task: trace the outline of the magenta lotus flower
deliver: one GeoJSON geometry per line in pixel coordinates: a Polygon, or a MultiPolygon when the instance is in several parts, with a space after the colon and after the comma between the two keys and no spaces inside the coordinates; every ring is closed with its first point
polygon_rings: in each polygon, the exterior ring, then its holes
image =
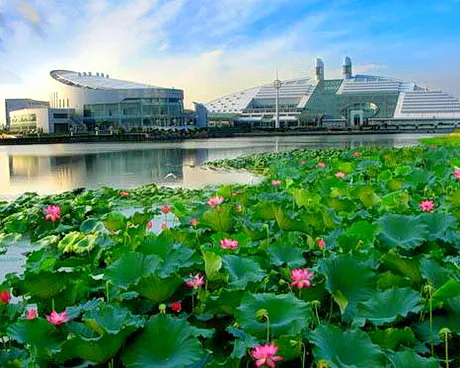
{"type": "Polygon", "coordinates": [[[337,172],[335,175],[335,177],[340,178],[338,179],[343,179],[345,177],[345,173],[341,172],[337,172]]]}
{"type": "Polygon", "coordinates": [[[168,224],[166,223],[162,223],[161,226],[162,231],[163,230],[167,230],[168,228],[168,224]]]}
{"type": "Polygon", "coordinates": [[[11,298],[9,292],[7,291],[0,291],[0,303],[7,304],[9,303],[11,298]]]}
{"type": "Polygon", "coordinates": [[[224,199],[224,198],[219,196],[215,196],[215,197],[210,198],[208,202],[207,202],[209,206],[213,208],[222,203],[223,203],[224,199]]]}
{"type": "Polygon", "coordinates": [[[147,230],[151,230],[153,227],[153,221],[151,220],[147,222],[146,226],[147,230]]]}
{"type": "Polygon", "coordinates": [[[279,186],[281,185],[281,181],[279,180],[272,180],[271,183],[272,186],[279,186]]]}
{"type": "Polygon", "coordinates": [[[57,313],[56,311],[52,311],[52,313],[48,316],[46,318],[50,324],[57,325],[55,326],[60,326],[64,323],[68,322],[70,319],[68,316],[66,311],[65,311],[61,313],[57,313]]]}
{"type": "Polygon", "coordinates": [[[325,168],[326,166],[327,165],[323,162],[318,162],[317,166],[320,168],[325,168]]]}
{"type": "Polygon", "coordinates": [[[204,277],[205,276],[200,276],[200,274],[198,272],[194,277],[186,281],[185,284],[189,287],[196,289],[197,289],[204,285],[205,284],[204,277]]]}
{"type": "Polygon", "coordinates": [[[190,221],[190,225],[194,227],[195,227],[197,226],[199,222],[196,218],[192,218],[190,221]]]}
{"type": "Polygon", "coordinates": [[[123,192],[120,192],[120,196],[123,197],[128,197],[129,195],[129,193],[125,191],[121,191],[123,192]]]}
{"type": "Polygon", "coordinates": [[[58,205],[49,205],[49,206],[43,209],[43,211],[45,215],[45,220],[47,221],[51,221],[53,222],[61,219],[60,215],[61,213],[61,207],[58,205]]]}
{"type": "Polygon", "coordinates": [[[460,181],[460,168],[455,168],[457,169],[454,169],[453,175],[455,179],[460,181]]]}
{"type": "Polygon", "coordinates": [[[263,367],[276,368],[276,361],[281,361],[283,358],[280,356],[275,356],[279,348],[274,344],[267,344],[265,345],[257,345],[251,350],[250,355],[255,359],[255,363],[257,367],[263,367]]]}
{"type": "Polygon", "coordinates": [[[355,157],[357,157],[361,156],[361,153],[357,151],[356,151],[351,154],[355,157]]]}
{"type": "Polygon", "coordinates": [[[169,206],[165,205],[161,207],[161,211],[165,214],[169,213],[171,210],[171,208],[169,206]]]}
{"type": "Polygon", "coordinates": [[[221,240],[220,241],[220,247],[223,249],[237,249],[238,247],[238,242],[239,241],[226,238],[221,240]]]}
{"type": "Polygon", "coordinates": [[[434,209],[434,202],[430,200],[425,200],[419,203],[419,205],[420,209],[424,212],[432,212],[434,209]]]}
{"type": "Polygon", "coordinates": [[[319,248],[323,249],[324,248],[326,244],[324,240],[325,239],[320,238],[317,242],[319,248]]]}
{"type": "Polygon", "coordinates": [[[311,286],[311,279],[314,275],[314,273],[312,272],[308,272],[308,268],[304,268],[306,269],[293,269],[291,272],[291,279],[292,281],[290,285],[293,286],[297,287],[298,289],[307,288],[311,286]]]}
{"type": "Polygon", "coordinates": [[[27,310],[26,317],[27,320],[32,320],[37,318],[38,316],[38,312],[36,308],[32,308],[27,310]]]}

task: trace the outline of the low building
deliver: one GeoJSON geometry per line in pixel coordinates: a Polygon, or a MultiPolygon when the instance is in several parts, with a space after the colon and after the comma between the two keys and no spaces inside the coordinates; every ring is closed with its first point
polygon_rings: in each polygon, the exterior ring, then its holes
{"type": "Polygon", "coordinates": [[[49,107],[50,103],[46,101],[42,101],[25,98],[18,98],[16,99],[5,99],[5,110],[6,124],[6,128],[9,129],[10,125],[10,117],[9,115],[12,111],[26,108],[43,107],[49,107]]]}
{"type": "Polygon", "coordinates": [[[34,108],[25,108],[18,110],[11,111],[9,115],[10,117],[10,131],[18,133],[41,133],[54,134],[67,133],[72,129],[76,130],[75,123],[72,118],[75,114],[75,109],[58,109],[46,107],[36,107],[34,108]]]}

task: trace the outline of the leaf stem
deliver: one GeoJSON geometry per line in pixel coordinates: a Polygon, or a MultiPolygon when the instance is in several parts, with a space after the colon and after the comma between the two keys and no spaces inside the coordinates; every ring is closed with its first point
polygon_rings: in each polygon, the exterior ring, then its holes
{"type": "Polygon", "coordinates": [[[270,342],[270,323],[268,314],[264,316],[266,318],[267,334],[267,344],[271,343],[270,342]]]}
{"type": "Polygon", "coordinates": [[[445,338],[445,360],[446,368],[449,368],[449,361],[448,344],[448,333],[446,333],[444,334],[445,338]]]}
{"type": "Polygon", "coordinates": [[[110,302],[109,286],[109,281],[107,280],[105,285],[106,301],[109,302],[110,302]]]}
{"type": "Polygon", "coordinates": [[[431,354],[434,358],[434,344],[433,325],[433,315],[432,310],[433,312],[432,301],[432,289],[431,285],[428,285],[429,301],[429,318],[430,336],[430,340],[431,354]]]}

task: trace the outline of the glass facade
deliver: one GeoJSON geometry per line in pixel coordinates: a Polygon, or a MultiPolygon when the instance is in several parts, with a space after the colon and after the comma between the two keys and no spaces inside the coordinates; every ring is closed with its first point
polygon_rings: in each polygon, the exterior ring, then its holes
{"type": "Polygon", "coordinates": [[[113,104],[88,104],[84,105],[83,120],[89,127],[94,126],[98,126],[103,128],[113,125],[121,127],[128,130],[135,128],[144,127],[182,125],[186,124],[182,99],[176,98],[140,98],[136,99],[126,99],[119,103],[113,104]]]}

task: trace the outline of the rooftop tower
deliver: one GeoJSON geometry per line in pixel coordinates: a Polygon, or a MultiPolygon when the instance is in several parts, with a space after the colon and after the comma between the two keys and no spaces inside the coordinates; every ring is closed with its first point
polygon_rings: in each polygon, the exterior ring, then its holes
{"type": "Polygon", "coordinates": [[[319,82],[324,80],[324,64],[322,59],[320,58],[316,58],[315,63],[315,80],[319,82]]]}
{"type": "Polygon", "coordinates": [[[352,76],[352,63],[350,57],[346,56],[343,60],[342,68],[343,76],[344,79],[350,79],[352,76]]]}

